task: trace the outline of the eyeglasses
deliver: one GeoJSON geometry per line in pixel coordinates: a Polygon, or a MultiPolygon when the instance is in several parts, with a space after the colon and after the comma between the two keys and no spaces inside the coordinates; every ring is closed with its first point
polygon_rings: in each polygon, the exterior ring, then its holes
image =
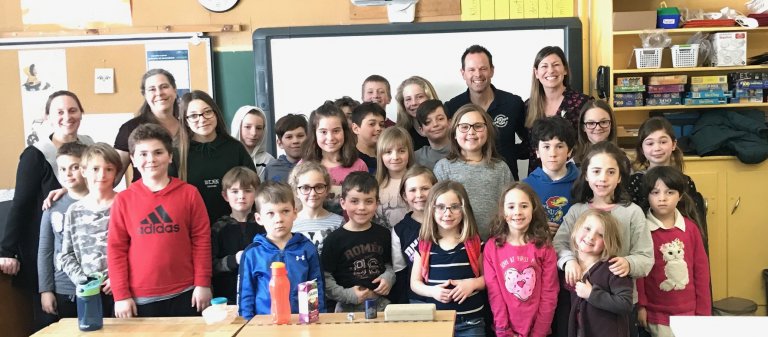
{"type": "Polygon", "coordinates": [[[585,122],[582,124],[588,129],[595,129],[598,125],[602,128],[606,128],[610,126],[611,124],[611,120],[602,120],[598,122],[593,121],[589,121],[585,122]]]}
{"type": "Polygon", "coordinates": [[[206,119],[208,119],[212,118],[215,114],[213,110],[207,110],[200,114],[191,114],[186,116],[187,120],[191,122],[195,122],[200,119],[201,116],[206,119]]]}
{"type": "Polygon", "coordinates": [[[477,132],[481,132],[485,131],[487,127],[486,123],[483,123],[479,122],[477,123],[472,124],[466,123],[459,123],[457,126],[458,131],[462,133],[466,133],[469,132],[470,128],[474,129],[477,132]]]}
{"type": "Polygon", "coordinates": [[[320,194],[324,193],[327,189],[327,185],[323,184],[319,184],[314,186],[306,185],[302,185],[297,187],[298,191],[302,194],[304,195],[308,195],[310,194],[312,190],[314,190],[316,194],[320,194]]]}
{"type": "Polygon", "coordinates": [[[443,204],[436,204],[435,203],[434,208],[437,213],[443,213],[447,210],[450,210],[451,213],[457,213],[461,212],[462,208],[462,204],[453,204],[449,206],[447,206],[443,204]]]}

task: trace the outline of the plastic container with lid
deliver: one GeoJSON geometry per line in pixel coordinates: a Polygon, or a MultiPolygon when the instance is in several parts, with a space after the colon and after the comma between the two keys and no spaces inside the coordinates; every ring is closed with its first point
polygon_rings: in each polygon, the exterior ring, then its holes
{"type": "Polygon", "coordinates": [[[657,28],[672,29],[679,28],[680,24],[681,13],[677,7],[666,7],[666,3],[662,1],[660,4],[661,7],[657,9],[657,28]]]}
{"type": "Polygon", "coordinates": [[[202,315],[206,322],[206,324],[213,324],[221,322],[227,319],[228,315],[227,303],[228,301],[226,297],[219,297],[211,299],[211,306],[207,308],[203,311],[202,315]]]}

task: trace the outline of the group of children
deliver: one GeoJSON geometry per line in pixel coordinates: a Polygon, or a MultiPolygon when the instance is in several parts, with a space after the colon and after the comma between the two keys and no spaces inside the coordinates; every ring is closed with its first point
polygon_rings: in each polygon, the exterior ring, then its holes
{"type": "MultiPolygon", "coordinates": [[[[57,159],[60,180],[69,193],[46,211],[42,223],[38,266],[44,311],[69,317],[74,314],[74,284],[102,275],[105,314],[118,317],[195,315],[210,304],[211,297],[226,297],[246,319],[270,312],[270,262],[284,262],[291,282],[291,312],[298,312],[297,283],[316,280],[322,311],[362,311],[365,300],[375,299],[380,310],[390,303],[435,303],[438,309],[457,310],[455,336],[484,336],[488,329],[500,336],[559,336],[628,335],[637,321],[655,336],[670,336],[669,315],[710,315],[709,270],[702,232],[696,226],[703,216],[692,201],[692,181],[682,173],[682,158],[669,122],[653,117],[642,126],[634,175],[628,157],[610,139],[613,116],[609,106],[597,104],[583,108],[578,138],[570,123],[561,117],[542,118],[533,123],[531,141],[542,164],[522,182],[514,182],[509,168],[495,151],[495,128],[489,115],[480,106],[466,104],[449,119],[440,101],[405,91],[398,94],[422,101],[405,108],[416,111],[413,126],[426,141],[416,152],[411,129],[388,125],[384,108],[391,98],[388,89],[363,87],[363,97],[370,96],[369,103],[358,104],[343,99],[322,104],[308,118],[289,114],[275,123],[278,144],[286,154],[263,165],[263,180],[251,165],[233,167],[221,177],[219,201],[229,205],[230,214],[210,219],[210,202],[195,187],[167,174],[173,157],[172,138],[161,125],[143,124],[131,132],[128,141],[130,159],[142,178],[118,194],[112,188],[123,165],[118,154],[108,144],[61,146],[57,159]]],[[[216,136],[217,126],[203,123],[215,115],[191,98],[183,108],[190,131],[199,137],[216,136]]],[[[247,119],[247,110],[237,129],[263,133],[263,121],[247,119]]],[[[218,133],[226,132],[217,112],[218,133]]],[[[260,147],[261,138],[246,153],[260,147]]]]}
{"type": "MultiPolygon", "coordinates": [[[[417,164],[408,131],[393,126],[380,133],[382,117],[376,117],[369,133],[376,142],[376,178],[361,169],[350,169],[340,180],[339,204],[343,211],[332,222],[315,221],[312,230],[292,228],[318,245],[320,278],[330,311],[360,311],[365,299],[376,299],[380,309],[389,303],[435,303],[438,309],[457,310],[456,336],[484,336],[487,323],[497,336],[596,335],[629,335],[637,332],[635,324],[643,325],[653,336],[669,336],[670,315],[710,315],[711,309],[708,260],[704,247],[704,236],[694,220],[702,217],[691,198],[690,179],[681,172],[682,159],[670,124],[661,118],[650,118],[641,128],[643,137],[633,176],[628,157],[612,141],[600,140],[589,144],[578,166],[570,160],[578,137],[567,121],[557,116],[536,121],[531,134],[543,165],[522,182],[513,183],[508,170],[495,152],[493,129],[483,108],[469,105],[459,110],[449,124],[440,107],[427,100],[419,106],[417,120],[442,121],[450,148],[446,157],[437,161],[434,169],[417,164]],[[641,179],[639,190],[627,190],[628,182],[641,179]],[[639,206],[631,200],[643,200],[639,206]]],[[[308,150],[317,156],[313,162],[304,157],[288,178],[309,222],[332,214],[322,204],[332,197],[333,169],[355,158],[345,151],[347,128],[344,113],[326,103],[310,116],[308,150]]],[[[362,112],[357,107],[350,117],[358,137],[364,133],[355,121],[364,121],[377,112],[362,112]]],[[[586,130],[603,129],[607,139],[611,123],[600,118],[583,122],[586,130]]],[[[241,267],[241,292],[250,281],[267,276],[241,267]]],[[[256,310],[243,312],[244,316],[268,312],[268,306],[256,310]]],[[[302,263],[314,255],[299,249],[302,263]]],[[[305,273],[291,284],[316,278],[305,273]]],[[[584,110],[605,108],[592,106],[584,110]]]]}

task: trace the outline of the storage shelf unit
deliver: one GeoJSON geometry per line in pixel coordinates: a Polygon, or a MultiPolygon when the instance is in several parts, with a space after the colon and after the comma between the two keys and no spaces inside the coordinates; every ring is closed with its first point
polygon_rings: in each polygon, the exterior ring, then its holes
{"type": "Polygon", "coordinates": [[[707,72],[708,73],[724,73],[738,71],[759,71],[768,72],[768,65],[749,65],[747,66],[719,67],[704,67],[682,68],[654,68],[632,69],[618,69],[612,72],[616,75],[623,74],[648,74],[653,75],[674,74],[697,73],[707,72]]]}
{"type": "Polygon", "coordinates": [[[639,111],[662,110],[683,110],[700,109],[723,108],[741,108],[768,107],[768,103],[735,103],[731,104],[725,104],[703,105],[672,105],[650,106],[626,107],[615,107],[613,108],[615,112],[630,111],[639,111]]]}
{"type": "MultiPolygon", "coordinates": [[[[699,32],[723,32],[744,31],[751,32],[768,31],[768,27],[749,28],[745,27],[735,26],[737,27],[712,27],[690,28],[668,29],[664,29],[664,31],[671,35],[679,34],[683,34],[692,35],[699,32]]],[[[635,36],[650,31],[648,30],[633,30],[629,31],[614,31],[613,36],[633,35],[635,36]]]]}
{"type": "MultiPolygon", "coordinates": [[[[764,209],[759,205],[764,205],[764,192],[768,187],[768,162],[758,165],[741,164],[734,157],[714,161],[686,162],[686,173],[694,179],[698,189],[705,197],[709,206],[707,217],[709,226],[710,262],[714,300],[732,296],[746,297],[761,305],[759,312],[765,312],[766,298],[761,276],[762,270],[768,266],[768,246],[763,241],[768,235],[768,227],[761,219],[764,209]],[[733,206],[740,203],[738,210],[733,206]]],[[[670,49],[665,47],[662,57],[661,69],[636,69],[633,50],[642,46],[639,36],[646,30],[613,31],[613,12],[655,11],[659,1],[598,0],[590,5],[590,73],[595,74],[598,66],[609,66],[611,74],[606,89],[612,98],[616,77],[642,76],[646,80],[653,75],[674,75],[683,74],[691,76],[723,75],[736,71],[752,71],[768,73],[768,65],[752,65],[732,67],[705,67],[673,68],[670,49]]],[[[741,103],[743,104],[615,107],[617,125],[622,129],[632,129],[643,123],[652,111],[693,111],[705,109],[759,109],[768,112],[768,103],[741,103]]],[[[665,30],[674,44],[686,44],[689,38],[697,33],[734,32],[747,31],[747,58],[768,52],[768,26],[752,29],[741,27],[674,28],[665,30]]],[[[675,0],[676,7],[702,9],[706,12],[716,12],[725,6],[747,13],[743,0],[675,0]]]]}
{"type": "MultiPolygon", "coordinates": [[[[602,65],[609,65],[611,69],[609,88],[610,95],[609,102],[613,107],[614,88],[617,77],[643,76],[647,82],[649,76],[660,75],[674,75],[683,74],[691,76],[724,75],[731,72],[740,71],[748,72],[752,71],[768,73],[768,65],[753,65],[722,67],[703,66],[695,67],[676,68],[672,67],[672,54],[669,48],[662,49],[661,68],[637,68],[634,52],[634,48],[641,47],[640,34],[650,31],[648,30],[612,31],[612,14],[618,12],[634,10],[650,10],[655,9],[655,3],[642,1],[631,4],[621,0],[612,0],[607,13],[594,15],[610,18],[592,25],[601,29],[592,37],[600,42],[596,46],[593,42],[593,50],[597,47],[594,60],[595,64],[602,65]]],[[[700,32],[710,33],[743,31],[747,32],[747,58],[768,51],[768,27],[762,27],[751,29],[744,27],[705,27],[696,28],[664,29],[672,40],[672,44],[686,44],[691,36],[700,32]]],[[[617,125],[640,125],[649,115],[650,111],[665,110],[687,110],[721,108],[758,108],[768,110],[768,103],[747,103],[742,104],[707,105],[689,106],[682,105],[660,106],[618,107],[614,108],[617,113],[617,125]]],[[[601,11],[606,9],[597,9],[601,11]]]]}

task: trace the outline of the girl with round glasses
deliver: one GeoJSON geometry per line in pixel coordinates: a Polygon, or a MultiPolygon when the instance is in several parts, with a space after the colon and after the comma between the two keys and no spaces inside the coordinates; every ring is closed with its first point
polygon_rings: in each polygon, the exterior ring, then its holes
{"type": "Polygon", "coordinates": [[[495,147],[496,129],[493,125],[490,116],[479,106],[472,104],[463,105],[454,115],[451,124],[451,148],[447,157],[437,162],[434,169],[435,176],[440,180],[451,180],[461,183],[467,189],[471,203],[475,206],[480,236],[483,240],[488,237],[489,229],[492,218],[497,212],[497,201],[505,186],[513,181],[512,174],[506,163],[502,160],[495,147]]]}
{"type": "Polygon", "coordinates": [[[327,210],[324,206],[331,183],[331,178],[326,168],[318,162],[312,161],[302,161],[293,169],[288,179],[289,184],[294,188],[296,196],[300,200],[301,208],[293,226],[293,231],[304,235],[317,246],[318,253],[322,253],[323,243],[325,237],[344,223],[343,217],[327,210]]]}
{"type": "Polygon", "coordinates": [[[609,141],[617,145],[617,140],[616,121],[615,116],[609,104],[602,100],[592,100],[583,105],[580,113],[577,143],[573,152],[573,160],[578,166],[583,161],[585,156],[590,150],[592,145],[602,141],[609,141]]]}
{"type": "Polygon", "coordinates": [[[456,318],[454,329],[454,336],[484,336],[485,323],[484,316],[489,309],[485,302],[485,284],[483,276],[483,261],[478,228],[467,192],[460,182],[446,180],[438,183],[433,187],[427,199],[427,207],[419,235],[418,253],[414,255],[410,283],[412,290],[430,303],[434,303],[438,310],[456,310],[456,318]]]}

